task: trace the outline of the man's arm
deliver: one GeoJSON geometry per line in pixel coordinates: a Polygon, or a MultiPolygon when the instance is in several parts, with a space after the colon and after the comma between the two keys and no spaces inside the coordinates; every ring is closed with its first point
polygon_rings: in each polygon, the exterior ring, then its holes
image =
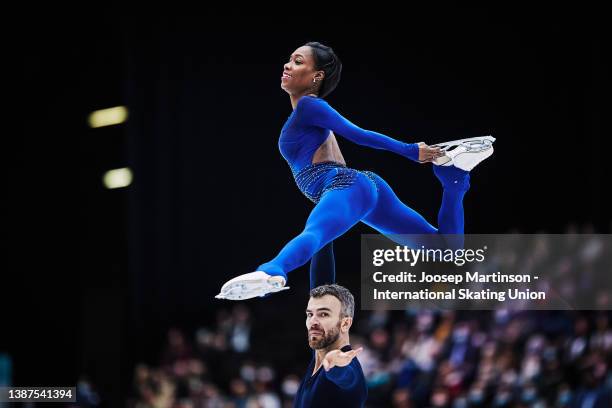
{"type": "Polygon", "coordinates": [[[361,347],[355,350],[350,350],[346,352],[339,350],[334,350],[327,353],[322,363],[324,370],[324,375],[331,381],[343,389],[349,389],[354,387],[358,384],[360,377],[357,372],[358,368],[354,365],[350,364],[354,357],[364,349],[361,347]]]}
{"type": "Polygon", "coordinates": [[[360,377],[356,371],[358,369],[352,365],[350,365],[343,367],[339,367],[337,366],[332,368],[328,371],[324,371],[324,376],[339,387],[343,389],[351,389],[357,386],[359,382],[360,377]]]}
{"type": "Polygon", "coordinates": [[[333,241],[331,241],[317,252],[312,258],[310,265],[310,289],[326,284],[331,284],[335,283],[335,261],[333,249],[333,241]]]}

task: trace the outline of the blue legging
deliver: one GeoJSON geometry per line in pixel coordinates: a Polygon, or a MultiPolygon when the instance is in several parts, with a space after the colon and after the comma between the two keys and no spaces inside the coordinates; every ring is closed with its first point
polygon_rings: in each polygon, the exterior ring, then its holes
{"type": "MultiPolygon", "coordinates": [[[[405,245],[417,246],[415,242],[401,242],[393,235],[406,234],[432,234],[430,245],[441,246],[449,244],[440,242],[439,234],[463,234],[464,226],[463,198],[469,187],[469,173],[453,166],[434,166],[434,172],[443,187],[443,196],[438,215],[438,230],[427,222],[424,217],[403,203],[381,177],[373,173],[373,180],[361,172],[357,172],[355,180],[348,187],[326,191],[309,215],[304,230],[285,245],[274,259],[261,265],[257,269],[273,275],[281,275],[287,278],[287,273],[305,264],[324,246],[343,234],[360,221],[372,227],[378,231],[405,245]]],[[[314,282],[311,275],[311,287],[314,282]]]]}

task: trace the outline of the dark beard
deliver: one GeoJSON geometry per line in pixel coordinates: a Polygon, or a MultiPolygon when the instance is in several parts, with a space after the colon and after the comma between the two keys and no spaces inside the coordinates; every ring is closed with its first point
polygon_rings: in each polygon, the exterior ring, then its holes
{"type": "Polygon", "coordinates": [[[314,350],[323,349],[327,348],[335,342],[336,342],[339,337],[340,333],[340,327],[341,323],[339,321],[336,327],[331,329],[329,332],[325,332],[323,336],[316,339],[312,339],[309,332],[308,337],[309,346],[314,350]]]}

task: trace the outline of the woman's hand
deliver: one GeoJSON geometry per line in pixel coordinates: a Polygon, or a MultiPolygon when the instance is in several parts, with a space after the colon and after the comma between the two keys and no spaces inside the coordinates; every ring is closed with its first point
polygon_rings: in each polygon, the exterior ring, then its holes
{"type": "Polygon", "coordinates": [[[431,147],[427,145],[427,144],[423,142],[418,143],[419,150],[419,154],[418,161],[421,163],[425,163],[432,162],[436,159],[440,157],[444,156],[445,152],[441,151],[439,147],[431,147]]]}

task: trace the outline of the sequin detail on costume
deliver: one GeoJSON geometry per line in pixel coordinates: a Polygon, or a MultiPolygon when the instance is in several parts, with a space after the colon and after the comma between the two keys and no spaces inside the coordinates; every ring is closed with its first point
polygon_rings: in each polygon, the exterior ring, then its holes
{"type": "Polygon", "coordinates": [[[379,191],[379,187],[376,180],[375,175],[376,174],[370,171],[359,171],[368,177],[374,184],[376,186],[376,190],[377,192],[379,191]]]}
{"type": "Polygon", "coordinates": [[[354,184],[359,172],[365,175],[374,183],[378,192],[378,187],[373,173],[369,171],[361,171],[350,168],[335,162],[322,162],[309,165],[297,172],[293,172],[296,183],[301,192],[315,204],[319,202],[324,193],[331,190],[335,190],[347,188],[354,184]],[[322,186],[323,179],[332,170],[336,170],[336,174],[322,186]]]}

